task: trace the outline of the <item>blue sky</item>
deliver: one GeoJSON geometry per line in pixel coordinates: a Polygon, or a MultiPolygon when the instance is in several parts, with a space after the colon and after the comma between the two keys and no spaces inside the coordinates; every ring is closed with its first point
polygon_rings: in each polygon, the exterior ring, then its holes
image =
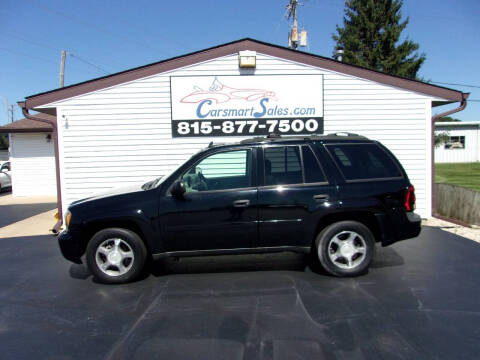
{"type": "MultiPolygon", "coordinates": [[[[28,96],[58,87],[60,51],[65,48],[72,56],[66,57],[65,86],[83,81],[246,37],[286,46],[289,23],[284,17],[287,0],[193,0],[173,1],[119,0],[115,1],[1,0],[0,8],[0,124],[6,123],[5,100],[12,105],[28,96]]],[[[480,34],[480,0],[404,0],[402,15],[410,17],[410,22],[403,34],[420,44],[420,51],[426,53],[427,59],[419,74],[430,81],[473,85],[479,88],[450,85],[445,86],[471,93],[470,99],[480,100],[479,42],[480,34]]],[[[334,44],[331,38],[337,24],[342,24],[344,4],[343,0],[304,0],[298,11],[300,25],[309,32],[309,47],[306,51],[325,56],[331,56],[334,44]]],[[[455,116],[465,121],[480,120],[480,102],[470,102],[465,110],[455,116]]],[[[447,110],[451,105],[433,109],[438,112],[447,110]]],[[[23,117],[16,105],[15,119],[23,117]]]]}

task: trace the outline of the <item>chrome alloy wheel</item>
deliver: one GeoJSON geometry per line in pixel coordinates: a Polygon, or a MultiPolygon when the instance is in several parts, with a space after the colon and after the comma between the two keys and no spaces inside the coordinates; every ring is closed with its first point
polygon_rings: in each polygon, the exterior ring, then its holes
{"type": "Polygon", "coordinates": [[[128,272],[132,267],[134,260],[134,254],[132,249],[126,241],[118,238],[111,239],[108,239],[102,242],[97,248],[95,256],[96,263],[99,269],[108,276],[119,276],[128,272]]]}
{"type": "Polygon", "coordinates": [[[367,248],[364,238],[356,232],[352,231],[341,231],[330,239],[327,249],[329,258],[334,265],[344,269],[353,269],[362,263],[366,256],[367,248]]]}

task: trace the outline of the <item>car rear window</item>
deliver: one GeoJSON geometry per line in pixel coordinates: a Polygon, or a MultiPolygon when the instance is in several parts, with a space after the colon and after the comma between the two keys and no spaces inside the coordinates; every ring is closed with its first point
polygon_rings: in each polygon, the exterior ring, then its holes
{"type": "Polygon", "coordinates": [[[302,170],[301,165],[301,160],[298,146],[289,146],[283,147],[267,147],[264,152],[265,160],[265,185],[295,184],[303,182],[302,170]]]}
{"type": "Polygon", "coordinates": [[[398,178],[403,177],[401,170],[394,159],[389,154],[376,144],[328,144],[326,147],[343,174],[346,180],[374,179],[393,178],[398,178]]]}

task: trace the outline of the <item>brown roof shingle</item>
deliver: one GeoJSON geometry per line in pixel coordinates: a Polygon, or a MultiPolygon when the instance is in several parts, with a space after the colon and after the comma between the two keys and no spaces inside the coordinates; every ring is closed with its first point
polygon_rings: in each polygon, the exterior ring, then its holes
{"type": "MultiPolygon", "coordinates": [[[[0,133],[23,133],[46,132],[53,132],[52,126],[46,123],[32,120],[24,118],[0,127],[0,133]]],[[[33,116],[48,120],[56,120],[55,116],[40,113],[33,116]]]]}

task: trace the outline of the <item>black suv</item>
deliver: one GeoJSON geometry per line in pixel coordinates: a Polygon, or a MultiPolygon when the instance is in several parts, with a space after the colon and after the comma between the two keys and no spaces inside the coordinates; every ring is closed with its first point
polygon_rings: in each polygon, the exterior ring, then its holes
{"type": "Polygon", "coordinates": [[[400,163],[381,143],[349,133],[322,136],[282,138],[275,136],[245,140],[235,144],[212,145],[199,152],[170,174],[140,186],[73,202],[65,215],[66,230],[59,235],[60,248],[65,258],[76,263],[81,263],[81,258],[85,253],[88,266],[96,278],[104,282],[119,283],[132,280],[140,274],[147,260],[173,256],[178,257],[187,256],[291,251],[314,254],[325,270],[337,276],[355,276],[366,271],[374,255],[376,241],[386,246],[398,241],[414,237],[420,233],[421,218],[413,212],[415,203],[414,189],[400,163]]]}

